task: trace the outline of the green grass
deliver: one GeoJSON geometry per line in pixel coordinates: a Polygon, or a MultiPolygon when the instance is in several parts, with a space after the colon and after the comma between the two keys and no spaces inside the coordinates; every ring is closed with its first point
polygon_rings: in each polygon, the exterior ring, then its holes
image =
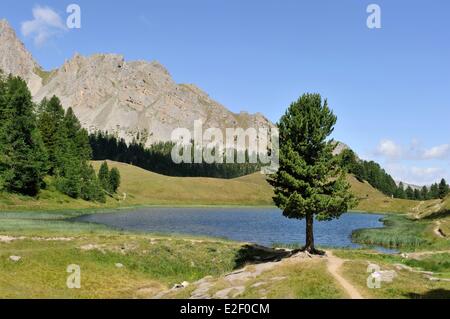
{"type": "Polygon", "coordinates": [[[440,219],[441,224],[440,228],[443,233],[448,237],[450,237],[450,216],[442,219],[440,219]]]}
{"type": "MultiPolygon", "coordinates": [[[[24,212],[0,213],[0,235],[14,236],[18,239],[8,243],[0,241],[0,298],[148,298],[183,281],[193,282],[211,274],[217,282],[215,289],[219,289],[224,274],[257,260],[253,251],[243,257],[242,251],[249,252],[242,244],[224,240],[184,236],[174,236],[121,232],[100,225],[66,222],[67,218],[79,216],[83,211],[57,211],[40,213],[24,212]],[[73,290],[66,288],[67,268],[71,264],[80,265],[82,273],[82,288],[73,290]],[[15,263],[8,259],[11,255],[22,256],[21,260],[15,263]],[[124,264],[123,268],[116,268],[117,263],[124,264]]],[[[284,264],[245,283],[245,291],[241,298],[342,298],[346,295],[325,269],[325,260],[306,260],[300,263],[284,264]]],[[[397,255],[393,256],[361,251],[337,250],[336,255],[351,260],[345,275],[360,286],[366,277],[367,259],[389,268],[395,263],[403,263],[417,268],[439,272],[447,277],[449,254],[439,254],[414,260],[406,260],[397,255]]],[[[415,274],[405,273],[395,289],[381,292],[367,292],[368,297],[412,298],[433,293],[448,286],[443,283],[432,283],[415,274]]],[[[189,288],[169,297],[189,297],[189,288]]]]}
{"type": "Polygon", "coordinates": [[[446,299],[450,298],[450,284],[446,282],[435,282],[428,279],[422,274],[411,272],[407,270],[399,270],[392,265],[387,263],[377,263],[383,271],[395,271],[397,275],[391,283],[381,282],[381,289],[371,289],[367,287],[367,281],[368,275],[367,270],[368,264],[368,260],[353,260],[345,263],[342,270],[343,275],[354,285],[355,285],[362,295],[366,298],[393,299],[446,299]]]}
{"type": "Polygon", "coordinates": [[[420,208],[420,212],[417,212],[417,217],[423,219],[432,219],[441,218],[445,217],[450,216],[450,195],[443,199],[433,200],[425,202],[420,208]]]}
{"type": "MultiPolygon", "coordinates": [[[[51,188],[43,191],[35,198],[11,194],[0,193],[0,211],[33,211],[91,209],[157,205],[168,206],[273,206],[273,192],[266,180],[266,176],[259,173],[230,180],[209,178],[170,177],[157,174],[126,164],[108,161],[109,166],[118,168],[122,177],[122,183],[116,199],[108,198],[106,204],[88,202],[81,200],[75,200],[64,195],[51,188]],[[122,199],[125,192],[126,198],[122,199]]],[[[367,183],[362,183],[349,174],[348,180],[352,187],[352,191],[359,200],[359,204],[354,210],[359,211],[372,212],[407,213],[413,212],[421,204],[415,201],[391,199],[375,189],[367,183]]],[[[102,162],[93,162],[94,167],[98,170],[102,162]]]]}
{"type": "Polygon", "coordinates": [[[450,278],[449,269],[449,254],[437,254],[431,255],[418,259],[407,259],[397,255],[388,255],[362,250],[337,250],[334,255],[347,260],[342,270],[343,275],[353,283],[365,298],[402,299],[416,299],[439,298],[446,299],[450,298],[450,283],[442,281],[438,282],[429,280],[424,274],[403,269],[396,268],[395,264],[403,264],[412,267],[417,270],[437,272],[433,277],[450,278]],[[379,265],[382,271],[391,270],[395,271],[397,276],[392,283],[386,283],[382,282],[380,289],[369,289],[367,286],[367,280],[368,276],[367,269],[369,263],[379,265]]]}
{"type": "Polygon", "coordinates": [[[404,216],[398,215],[391,215],[384,218],[385,228],[369,229],[363,229],[354,231],[352,237],[355,242],[367,245],[377,245],[389,248],[402,248],[411,249],[424,248],[431,245],[431,241],[423,236],[429,224],[425,221],[420,220],[416,221],[411,220],[404,216]]]}
{"type": "MultiPolygon", "coordinates": [[[[209,296],[214,296],[216,293],[225,289],[231,289],[229,295],[232,297],[234,292],[238,291],[236,287],[243,287],[245,290],[234,298],[241,299],[259,299],[263,298],[270,299],[341,299],[347,297],[345,292],[326,269],[326,260],[309,259],[301,262],[288,262],[278,265],[274,268],[264,272],[255,278],[231,283],[223,277],[213,278],[209,280],[211,286],[208,291],[209,296]]],[[[180,291],[169,294],[168,298],[189,298],[195,288],[194,285],[180,291]]],[[[251,271],[252,266],[246,269],[251,271]]]]}
{"type": "Polygon", "coordinates": [[[0,298],[132,298],[139,294],[139,290],[146,287],[157,287],[161,289],[167,289],[177,282],[197,280],[209,274],[218,275],[233,269],[235,253],[238,248],[237,244],[222,242],[192,242],[185,240],[166,237],[151,241],[149,237],[105,236],[83,236],[69,242],[48,242],[29,240],[22,240],[7,244],[0,244],[0,298]],[[80,265],[82,274],[82,288],[78,290],[68,290],[65,284],[67,276],[66,269],[69,264],[80,265]],[[102,247],[98,250],[84,251],[79,248],[93,243],[102,247]],[[12,255],[22,256],[21,262],[15,263],[8,259],[12,255]],[[116,268],[115,263],[122,263],[125,268],[116,268]]]}
{"type": "Polygon", "coordinates": [[[53,77],[55,75],[56,71],[46,71],[40,68],[36,67],[34,70],[34,71],[42,80],[42,84],[44,85],[48,84],[53,77]]]}
{"type": "Polygon", "coordinates": [[[246,286],[246,291],[238,298],[253,299],[264,297],[271,299],[337,299],[346,298],[345,292],[327,271],[325,261],[313,260],[307,262],[282,266],[276,269],[263,274],[258,278],[249,282],[246,286]],[[251,287],[258,283],[264,283],[256,287],[251,287]],[[271,278],[285,278],[281,280],[274,280],[271,278]]]}
{"type": "Polygon", "coordinates": [[[399,255],[391,255],[371,252],[366,250],[346,250],[340,249],[335,252],[340,258],[352,260],[362,260],[371,261],[372,263],[393,264],[402,264],[416,269],[417,270],[433,272],[442,275],[447,278],[450,278],[450,253],[435,253],[413,258],[409,257],[405,258],[399,255]]]}
{"type": "Polygon", "coordinates": [[[32,197],[15,194],[4,193],[0,192],[0,211],[43,211],[66,210],[89,209],[108,207],[114,207],[118,204],[113,199],[109,199],[106,205],[103,204],[73,199],[60,193],[55,190],[42,190],[40,194],[36,197],[32,197]]]}
{"type": "MultiPolygon", "coordinates": [[[[41,192],[37,198],[11,194],[0,193],[0,211],[39,211],[114,208],[138,206],[148,206],[152,205],[171,206],[272,206],[272,191],[262,174],[258,173],[248,177],[229,180],[209,178],[190,178],[170,177],[157,174],[130,165],[114,162],[109,162],[109,167],[117,167],[120,171],[122,178],[122,183],[116,199],[108,198],[105,204],[75,200],[64,195],[51,188],[41,192]]],[[[102,162],[93,162],[94,167],[98,170],[102,162]]]]}
{"type": "Polygon", "coordinates": [[[63,219],[79,215],[73,211],[61,213],[0,213],[0,235],[14,236],[16,240],[8,243],[0,241],[0,298],[148,298],[178,282],[197,280],[207,275],[220,275],[234,269],[241,244],[228,241],[203,238],[133,234],[116,231],[99,225],[67,222],[63,219]],[[69,264],[78,264],[82,269],[82,289],[69,290],[66,286],[67,273],[66,269],[69,264]],[[13,255],[23,257],[18,263],[12,262],[8,257],[13,255]],[[124,264],[124,268],[116,268],[116,263],[124,264]]]}
{"type": "Polygon", "coordinates": [[[401,199],[390,198],[371,186],[368,182],[362,182],[360,181],[352,175],[348,175],[347,180],[351,186],[352,191],[359,201],[358,206],[354,209],[357,211],[361,211],[379,213],[411,213],[421,202],[416,201],[401,199]]]}
{"type": "Polygon", "coordinates": [[[417,268],[421,270],[427,271],[431,271],[437,273],[446,278],[450,278],[450,253],[442,253],[440,254],[436,254],[420,257],[420,259],[409,259],[404,261],[404,265],[405,264],[411,267],[417,268]]]}

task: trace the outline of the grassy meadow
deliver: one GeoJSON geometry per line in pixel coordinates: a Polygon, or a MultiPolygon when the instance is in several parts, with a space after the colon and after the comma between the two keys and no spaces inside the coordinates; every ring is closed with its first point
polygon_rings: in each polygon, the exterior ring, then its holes
{"type": "MultiPolygon", "coordinates": [[[[0,193],[0,211],[37,211],[115,208],[148,205],[193,206],[273,206],[272,200],[273,192],[264,175],[257,173],[251,175],[229,180],[209,178],[194,178],[170,177],[157,174],[126,164],[108,161],[108,166],[119,168],[122,178],[122,184],[115,199],[109,197],[105,204],[96,203],[73,199],[58,192],[51,187],[42,191],[37,198],[33,198],[25,196],[0,193]]],[[[421,202],[389,198],[368,184],[360,182],[354,176],[349,175],[348,180],[355,195],[359,200],[359,205],[353,210],[368,212],[413,213],[419,208],[421,202]]],[[[98,170],[102,162],[93,162],[94,169],[98,170]]],[[[431,201],[435,206],[437,201],[431,201]]]]}
{"type": "MultiPolygon", "coordinates": [[[[348,298],[347,294],[333,276],[328,272],[326,259],[313,259],[295,263],[287,262],[231,287],[225,275],[245,266],[256,267],[262,255],[244,256],[245,244],[218,239],[121,232],[100,225],[74,222],[69,220],[90,211],[100,211],[105,208],[115,208],[145,205],[215,205],[232,206],[271,205],[272,192],[263,175],[257,174],[229,180],[166,177],[125,164],[109,162],[109,166],[119,168],[122,176],[122,184],[117,198],[111,198],[103,205],[70,199],[51,189],[44,190],[37,199],[14,195],[0,194],[0,298],[152,298],[164,292],[164,298],[188,298],[202,285],[194,282],[208,277],[211,293],[220,296],[224,291],[237,298],[348,298]],[[81,266],[82,276],[81,289],[66,288],[67,268],[71,263],[81,266]],[[176,284],[185,281],[192,284],[178,292],[169,290],[176,284]],[[19,261],[12,261],[10,256],[21,256],[19,261]]],[[[362,230],[354,232],[354,240],[361,243],[396,248],[404,252],[432,252],[406,259],[398,255],[385,255],[366,250],[336,250],[335,254],[346,260],[340,271],[366,298],[409,298],[448,297],[450,283],[443,281],[433,281],[414,271],[396,268],[399,263],[418,271],[432,271],[437,278],[450,278],[448,238],[436,237],[435,230],[438,222],[443,233],[449,234],[450,220],[447,211],[448,200],[439,202],[439,213],[424,212],[418,220],[417,206],[427,207],[431,204],[389,199],[366,183],[361,183],[349,175],[349,180],[360,202],[356,210],[372,212],[389,211],[400,214],[389,214],[385,222],[387,227],[380,229],[362,230]],[[372,262],[378,263],[385,269],[397,269],[400,279],[380,289],[371,290],[366,287],[367,265],[372,262]]],[[[98,169],[100,162],[93,165],[98,169]]]]}
{"type": "MultiPolygon", "coordinates": [[[[113,208],[147,205],[194,206],[212,205],[221,206],[272,206],[272,192],[263,175],[258,173],[251,176],[229,180],[209,178],[190,178],[170,177],[157,174],[126,164],[115,162],[108,162],[109,166],[119,168],[122,178],[122,182],[116,198],[109,198],[105,204],[76,200],[62,194],[51,188],[43,190],[37,198],[18,195],[4,194],[0,193],[0,211],[35,211],[113,208]]],[[[93,162],[94,169],[98,170],[102,162],[93,162]]]]}
{"type": "MultiPolygon", "coordinates": [[[[304,259],[299,262],[289,261],[232,286],[225,275],[247,265],[251,269],[257,266],[264,254],[257,251],[249,253],[244,243],[209,238],[121,232],[98,225],[64,221],[81,213],[44,213],[0,213],[0,298],[153,298],[164,292],[163,298],[190,298],[200,286],[197,281],[207,279],[210,284],[209,292],[213,298],[227,290],[235,298],[348,298],[347,294],[332,275],[327,271],[327,259],[304,259]],[[73,264],[81,266],[81,289],[70,289],[66,288],[67,266],[73,264]],[[185,281],[190,282],[186,289],[170,290],[174,285],[185,281]],[[19,261],[13,262],[9,256],[21,256],[19,261]]],[[[399,255],[387,255],[368,250],[350,250],[336,249],[333,253],[346,261],[340,270],[341,274],[358,289],[364,298],[449,298],[450,282],[431,280],[417,271],[431,271],[436,278],[450,278],[450,253],[433,251],[406,258],[399,255]],[[366,285],[368,263],[375,263],[385,270],[395,270],[398,276],[393,283],[383,284],[382,289],[368,289],[366,285]],[[398,263],[412,269],[398,268],[398,263]]]]}
{"type": "Polygon", "coordinates": [[[347,179],[351,187],[352,192],[354,193],[358,200],[358,206],[354,210],[367,212],[388,213],[411,213],[415,211],[420,204],[420,202],[411,200],[392,198],[388,197],[378,190],[374,188],[367,182],[362,182],[360,181],[352,175],[348,175],[347,179]]]}
{"type": "Polygon", "coordinates": [[[342,273],[352,284],[356,286],[364,298],[385,299],[450,299],[450,282],[443,281],[439,281],[429,278],[450,278],[450,272],[449,254],[433,254],[428,257],[412,258],[403,258],[397,255],[385,255],[377,253],[365,251],[338,250],[335,254],[346,260],[342,268],[342,273]],[[395,271],[395,279],[391,282],[382,282],[380,289],[368,289],[367,284],[368,273],[367,270],[369,264],[374,264],[379,266],[382,271],[395,271]],[[430,271],[436,273],[428,274],[430,271]]]}
{"type": "MultiPolygon", "coordinates": [[[[81,225],[69,224],[66,228],[57,221],[45,223],[49,229],[44,238],[39,223],[35,229],[32,222],[28,221],[21,226],[21,235],[9,242],[0,242],[0,298],[150,298],[157,292],[170,288],[176,283],[184,281],[194,281],[208,275],[218,275],[232,270],[235,265],[235,256],[240,244],[230,242],[201,239],[180,238],[167,236],[157,236],[135,235],[115,232],[91,225],[81,225]],[[66,282],[68,275],[66,268],[73,263],[81,267],[81,289],[67,289],[66,282]],[[21,256],[20,261],[14,262],[10,260],[9,256],[21,256]]],[[[20,223],[16,219],[15,224],[20,227],[20,223]]]]}

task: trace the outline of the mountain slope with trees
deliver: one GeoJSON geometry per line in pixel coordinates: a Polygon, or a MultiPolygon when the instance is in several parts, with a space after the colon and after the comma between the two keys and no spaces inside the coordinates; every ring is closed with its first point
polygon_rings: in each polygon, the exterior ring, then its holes
{"type": "Polygon", "coordinates": [[[443,199],[449,194],[450,190],[449,186],[443,178],[438,185],[438,183],[434,184],[430,187],[423,186],[421,190],[417,189],[414,189],[410,186],[405,187],[401,181],[398,186],[393,178],[377,163],[373,161],[368,161],[360,160],[354,152],[349,149],[344,149],[338,156],[342,167],[355,176],[358,180],[362,182],[366,181],[375,188],[387,196],[402,199],[406,199],[420,201],[434,199],[443,199]]]}
{"type": "MultiPolygon", "coordinates": [[[[42,189],[53,187],[63,194],[75,199],[80,198],[87,201],[105,202],[105,192],[112,192],[119,185],[105,187],[101,185],[93,168],[89,162],[92,155],[87,131],[82,128],[78,120],[70,108],[65,112],[58,98],[44,99],[37,107],[33,102],[26,83],[20,78],[11,76],[5,77],[0,71],[0,192],[4,192],[30,196],[38,196],[42,189]]],[[[115,172],[114,183],[120,183],[120,175],[115,172]]]]}

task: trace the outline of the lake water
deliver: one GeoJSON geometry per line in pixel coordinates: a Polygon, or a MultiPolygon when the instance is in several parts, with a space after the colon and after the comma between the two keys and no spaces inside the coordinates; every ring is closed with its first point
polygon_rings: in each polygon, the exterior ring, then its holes
{"type": "MultiPolygon", "coordinates": [[[[276,243],[291,244],[303,244],[305,240],[305,221],[291,220],[283,217],[281,211],[275,208],[254,208],[250,209],[242,208],[142,208],[124,211],[117,211],[83,216],[76,219],[76,221],[99,223],[116,228],[129,231],[137,231],[153,233],[171,233],[218,237],[239,241],[255,243],[266,246],[270,246],[276,243]]],[[[351,241],[351,235],[354,230],[365,228],[378,228],[383,227],[382,219],[384,215],[349,213],[342,215],[340,219],[327,222],[315,222],[315,243],[320,246],[335,247],[357,248],[361,246],[351,241]]]]}

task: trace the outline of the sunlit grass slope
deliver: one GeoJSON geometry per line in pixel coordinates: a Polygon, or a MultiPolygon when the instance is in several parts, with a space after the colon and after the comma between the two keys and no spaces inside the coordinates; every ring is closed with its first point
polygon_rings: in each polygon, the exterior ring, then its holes
{"type": "MultiPolygon", "coordinates": [[[[121,207],[144,205],[210,205],[233,206],[237,205],[246,206],[263,206],[272,205],[272,192],[263,175],[258,173],[247,177],[229,180],[209,178],[197,178],[169,177],[147,171],[131,165],[108,161],[109,167],[116,167],[121,171],[122,183],[116,199],[109,198],[106,204],[94,203],[72,199],[51,188],[42,191],[38,198],[10,194],[0,193],[0,211],[37,210],[86,209],[121,207]]],[[[94,167],[98,172],[101,162],[93,162],[94,167]]]]}
{"type": "Polygon", "coordinates": [[[355,210],[358,210],[370,212],[381,212],[404,213],[412,213],[419,206],[420,202],[416,201],[400,199],[390,198],[371,186],[369,183],[360,181],[352,175],[348,175],[347,179],[351,186],[352,191],[358,199],[359,203],[355,210]]]}
{"type": "MultiPolygon", "coordinates": [[[[205,178],[170,177],[157,174],[126,164],[114,162],[108,162],[110,167],[116,167],[120,170],[122,178],[122,184],[119,190],[121,196],[126,193],[126,204],[131,205],[149,204],[156,205],[272,205],[271,197],[272,193],[270,188],[264,180],[263,175],[259,174],[245,178],[228,180],[223,179],[205,178]]],[[[102,162],[94,162],[94,166],[97,171],[102,162]]]]}
{"type": "MultiPolygon", "coordinates": [[[[72,199],[59,193],[53,189],[43,190],[38,198],[32,198],[23,196],[0,193],[0,210],[14,211],[21,210],[42,210],[104,208],[122,207],[142,205],[187,205],[254,206],[262,206],[273,205],[272,199],[273,193],[265,175],[258,173],[230,180],[209,178],[170,177],[154,173],[131,165],[108,161],[110,167],[116,167],[121,171],[122,183],[116,199],[108,199],[106,204],[93,203],[72,199]]],[[[428,209],[441,208],[436,206],[436,201],[429,201],[422,203],[414,201],[389,198],[366,182],[360,182],[353,176],[349,174],[348,179],[352,187],[352,191],[359,200],[359,205],[354,209],[358,211],[377,212],[413,213],[428,209]]],[[[93,162],[95,169],[99,169],[101,162],[93,162]]],[[[447,204],[450,208],[450,199],[447,204]]]]}

